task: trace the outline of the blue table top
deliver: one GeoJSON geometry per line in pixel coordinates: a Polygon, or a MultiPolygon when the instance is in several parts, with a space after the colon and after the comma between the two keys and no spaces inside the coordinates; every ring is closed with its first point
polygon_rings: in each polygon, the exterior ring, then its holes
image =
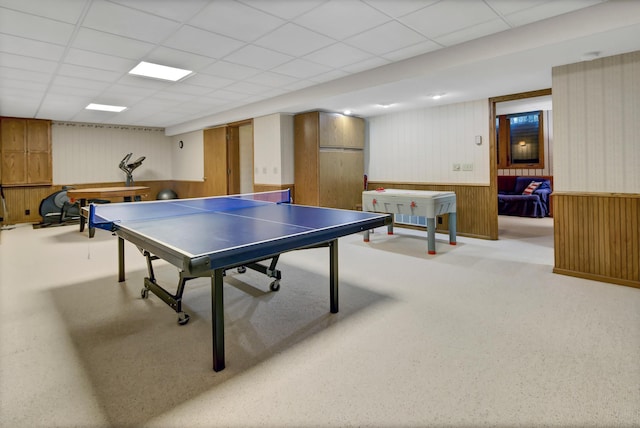
{"type": "Polygon", "coordinates": [[[284,241],[293,240],[308,245],[316,240],[323,241],[366,229],[372,221],[382,225],[385,215],[365,212],[298,205],[265,201],[222,197],[109,204],[92,206],[93,216],[90,222],[91,226],[122,232],[129,236],[135,235],[136,240],[149,243],[191,258],[243,251],[252,251],[251,247],[266,247],[283,248],[284,241]]]}

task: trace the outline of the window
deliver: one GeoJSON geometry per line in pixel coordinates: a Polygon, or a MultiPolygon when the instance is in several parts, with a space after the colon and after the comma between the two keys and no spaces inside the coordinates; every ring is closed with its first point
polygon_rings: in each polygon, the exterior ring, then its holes
{"type": "Polygon", "coordinates": [[[500,115],[496,117],[496,144],[498,164],[498,168],[544,168],[544,145],[543,116],[542,111],[528,112],[504,115],[500,115]]]}

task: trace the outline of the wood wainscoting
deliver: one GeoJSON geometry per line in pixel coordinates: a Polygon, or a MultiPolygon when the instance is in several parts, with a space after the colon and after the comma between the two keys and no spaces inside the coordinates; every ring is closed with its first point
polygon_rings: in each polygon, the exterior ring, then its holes
{"type": "Polygon", "coordinates": [[[554,210],[555,273],[640,288],[640,194],[588,193],[559,192],[553,194],[554,210]]]}
{"type": "MultiPolygon", "coordinates": [[[[368,190],[374,190],[381,187],[386,188],[423,190],[442,191],[452,191],[456,193],[457,226],[457,235],[485,239],[496,239],[498,234],[497,209],[495,190],[487,185],[459,184],[400,183],[389,182],[369,181],[367,186],[368,190]]],[[[435,229],[440,233],[448,232],[448,226],[446,220],[435,229]]]]}
{"type": "MultiPolygon", "coordinates": [[[[0,223],[1,225],[23,223],[40,223],[42,219],[39,210],[41,201],[53,193],[63,189],[64,185],[53,185],[49,186],[29,186],[3,187],[5,197],[7,213],[3,212],[0,206],[0,215],[3,219],[0,223]]],[[[176,192],[179,198],[190,198],[210,196],[206,192],[205,183],[201,181],[188,181],[158,180],[154,181],[136,180],[134,185],[141,186],[146,186],[150,188],[148,194],[142,197],[142,200],[155,200],[159,192],[164,189],[170,189],[176,192]]],[[[97,183],[69,184],[67,186],[77,189],[99,187],[115,187],[124,186],[125,182],[101,182],[97,183]]],[[[271,185],[263,184],[254,184],[254,192],[259,192],[285,189],[290,188],[293,195],[294,184],[271,185]]]]}

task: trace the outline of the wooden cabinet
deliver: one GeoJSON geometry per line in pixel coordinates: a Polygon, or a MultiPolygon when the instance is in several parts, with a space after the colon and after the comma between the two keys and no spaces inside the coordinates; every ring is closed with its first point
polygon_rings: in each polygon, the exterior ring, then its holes
{"type": "Polygon", "coordinates": [[[7,187],[13,186],[49,185],[52,183],[51,134],[51,122],[47,120],[8,118],[1,118],[0,123],[0,136],[1,169],[2,185],[7,187]]]}
{"type": "Polygon", "coordinates": [[[365,124],[364,119],[334,113],[318,112],[309,112],[294,116],[294,169],[295,189],[294,202],[298,204],[348,209],[354,209],[360,204],[363,187],[364,163],[364,146],[365,124]]]}

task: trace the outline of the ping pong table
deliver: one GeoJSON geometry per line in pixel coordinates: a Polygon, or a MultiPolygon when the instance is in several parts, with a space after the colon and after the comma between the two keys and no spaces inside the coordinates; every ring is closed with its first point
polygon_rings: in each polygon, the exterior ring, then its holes
{"type": "Polygon", "coordinates": [[[236,268],[241,272],[247,268],[253,269],[273,279],[270,285],[272,292],[280,288],[281,273],[276,267],[280,254],[290,251],[327,246],[329,250],[329,293],[331,313],[338,313],[338,238],[390,224],[391,215],[292,204],[289,190],[217,197],[121,203],[89,206],[89,226],[110,231],[118,237],[119,281],[124,281],[124,240],[133,243],[146,258],[148,271],[141,293],[141,298],[147,298],[149,290],[178,313],[178,323],[182,325],[189,321],[189,315],[182,310],[182,298],[186,281],[200,277],[211,277],[213,370],[219,371],[225,368],[223,282],[226,270],[236,268]],[[153,262],[161,258],[180,269],[177,290],[174,295],[158,284],[153,271],[153,262]],[[261,263],[270,260],[269,265],[261,263]]]}

